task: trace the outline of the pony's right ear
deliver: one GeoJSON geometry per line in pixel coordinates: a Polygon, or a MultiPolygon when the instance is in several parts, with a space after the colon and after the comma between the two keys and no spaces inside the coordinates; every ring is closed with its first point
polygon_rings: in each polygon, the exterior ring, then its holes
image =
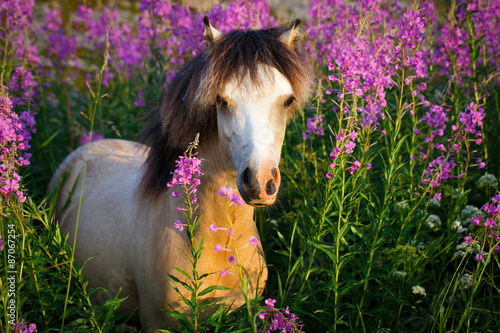
{"type": "Polygon", "coordinates": [[[211,25],[207,16],[205,16],[204,19],[204,37],[207,44],[210,49],[216,41],[218,39],[223,35],[211,25]]]}
{"type": "Polygon", "coordinates": [[[286,32],[279,37],[279,40],[292,49],[294,48],[295,44],[299,41],[300,35],[300,26],[301,20],[297,18],[295,21],[293,26],[286,32]]]}

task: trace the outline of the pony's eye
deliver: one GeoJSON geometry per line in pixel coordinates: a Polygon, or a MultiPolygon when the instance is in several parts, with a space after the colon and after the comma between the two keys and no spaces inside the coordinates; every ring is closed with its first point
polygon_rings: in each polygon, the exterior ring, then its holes
{"type": "Polygon", "coordinates": [[[228,102],[219,96],[217,96],[216,103],[217,106],[220,107],[226,108],[228,106],[228,102]]]}
{"type": "Polygon", "coordinates": [[[290,107],[292,103],[296,100],[294,96],[291,96],[289,99],[288,98],[284,104],[285,109],[286,108],[290,107]]]}

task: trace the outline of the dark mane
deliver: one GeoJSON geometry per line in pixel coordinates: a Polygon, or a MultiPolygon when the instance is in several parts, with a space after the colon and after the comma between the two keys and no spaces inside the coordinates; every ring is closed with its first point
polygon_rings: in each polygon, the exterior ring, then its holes
{"type": "Polygon", "coordinates": [[[235,77],[240,81],[248,74],[252,83],[259,88],[258,69],[261,63],[275,68],[285,76],[291,84],[296,100],[296,108],[306,102],[312,83],[312,71],[306,60],[297,47],[292,49],[280,41],[279,37],[287,31],[282,26],[269,29],[244,31],[235,30],[219,38],[211,47],[206,49],[180,70],[171,83],[160,108],[156,110],[151,121],[141,134],[141,141],[151,147],[150,151],[145,163],[141,191],[144,195],[157,196],[166,188],[166,183],[171,179],[176,160],[199,132],[201,142],[217,135],[216,110],[215,106],[217,98],[229,80],[235,77]]]}

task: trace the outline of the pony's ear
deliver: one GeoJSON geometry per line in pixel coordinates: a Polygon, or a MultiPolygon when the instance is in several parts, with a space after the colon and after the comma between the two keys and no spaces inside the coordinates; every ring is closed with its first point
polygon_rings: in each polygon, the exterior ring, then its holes
{"type": "Polygon", "coordinates": [[[207,16],[205,16],[204,19],[204,37],[209,48],[214,44],[216,40],[220,38],[223,35],[211,25],[207,16]]]}
{"type": "Polygon", "coordinates": [[[300,26],[301,20],[297,18],[294,23],[293,27],[288,30],[288,31],[282,34],[279,38],[279,40],[288,46],[293,49],[296,43],[298,42],[300,34],[300,26]]]}

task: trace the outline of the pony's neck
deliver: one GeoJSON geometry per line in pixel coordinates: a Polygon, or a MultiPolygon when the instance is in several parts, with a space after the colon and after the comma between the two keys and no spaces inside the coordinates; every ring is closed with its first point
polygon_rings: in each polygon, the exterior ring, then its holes
{"type": "Polygon", "coordinates": [[[235,192],[237,192],[236,179],[236,172],[230,156],[218,143],[217,140],[202,142],[203,138],[200,138],[200,144],[198,149],[199,157],[203,159],[201,169],[203,174],[198,190],[197,194],[200,205],[198,214],[202,217],[200,225],[201,234],[205,233],[205,242],[220,242],[222,238],[227,239],[227,232],[208,232],[210,223],[222,228],[233,228],[235,238],[238,243],[246,241],[242,235],[249,235],[248,238],[256,233],[253,217],[254,208],[246,204],[239,206],[235,204],[230,205],[226,204],[226,198],[218,194],[221,187],[232,187],[235,192]],[[232,220],[230,224],[228,217],[232,220]]]}

